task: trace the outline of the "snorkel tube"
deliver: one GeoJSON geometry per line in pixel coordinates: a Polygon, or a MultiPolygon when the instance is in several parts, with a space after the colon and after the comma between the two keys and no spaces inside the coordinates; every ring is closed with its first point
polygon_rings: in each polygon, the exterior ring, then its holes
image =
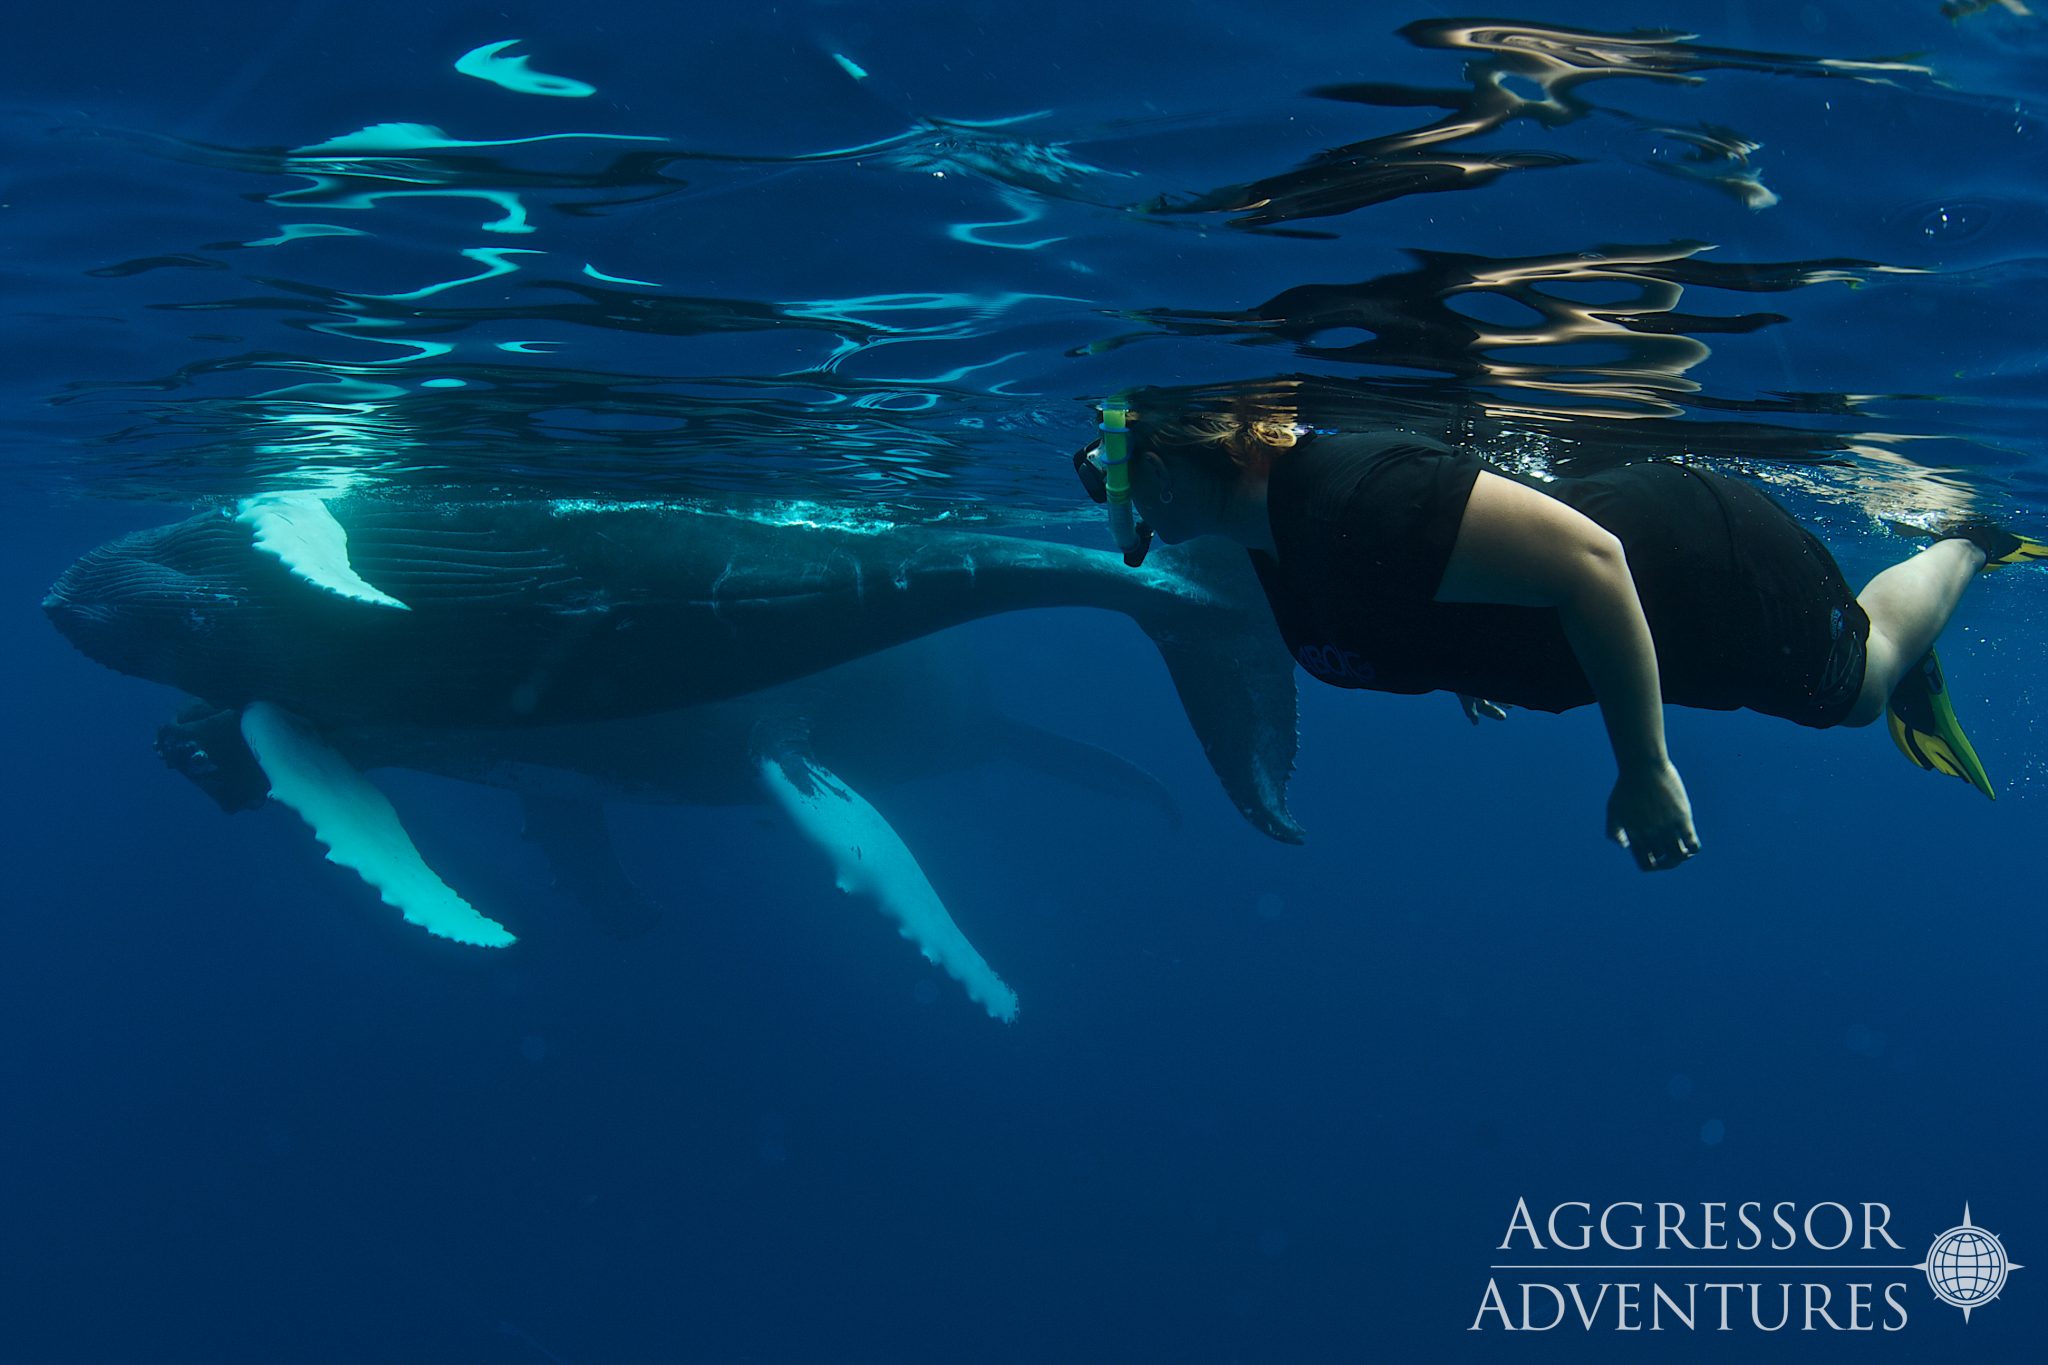
{"type": "Polygon", "coordinates": [[[1142,564],[1150,548],[1153,533],[1135,514],[1131,501],[1129,459],[1129,408],[1118,399],[1113,399],[1101,408],[1100,445],[1096,458],[1104,477],[1104,492],[1112,534],[1127,566],[1135,568],[1142,564]]]}

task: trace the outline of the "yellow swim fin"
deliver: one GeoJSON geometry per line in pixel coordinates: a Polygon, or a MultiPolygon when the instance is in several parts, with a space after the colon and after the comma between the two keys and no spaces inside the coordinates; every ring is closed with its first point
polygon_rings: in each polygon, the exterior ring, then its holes
{"type": "Polygon", "coordinates": [[[1983,571],[2016,565],[2048,560],[2048,543],[2012,533],[2005,533],[2003,538],[1986,549],[1987,561],[1983,571]]]}
{"type": "Polygon", "coordinates": [[[1986,572],[2005,567],[2048,561],[2048,543],[2012,532],[1994,522],[1969,519],[1933,527],[1898,521],[1887,523],[1894,533],[1921,539],[1967,539],[1985,553],[1987,561],[1979,572],[1986,572]]]}
{"type": "Polygon", "coordinates": [[[1953,710],[1937,656],[1932,650],[1901,680],[1889,700],[1887,711],[1888,730],[1900,751],[1917,766],[1964,780],[1994,801],[1997,792],[1953,710]]]}

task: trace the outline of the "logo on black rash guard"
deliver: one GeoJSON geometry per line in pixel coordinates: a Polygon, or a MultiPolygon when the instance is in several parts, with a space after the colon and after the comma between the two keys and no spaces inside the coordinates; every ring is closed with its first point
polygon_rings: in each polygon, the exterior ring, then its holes
{"type": "Polygon", "coordinates": [[[1326,645],[1321,646],[1304,644],[1298,649],[1298,658],[1305,670],[1320,680],[1334,684],[1358,687],[1368,687],[1376,676],[1375,670],[1355,652],[1326,645]]]}

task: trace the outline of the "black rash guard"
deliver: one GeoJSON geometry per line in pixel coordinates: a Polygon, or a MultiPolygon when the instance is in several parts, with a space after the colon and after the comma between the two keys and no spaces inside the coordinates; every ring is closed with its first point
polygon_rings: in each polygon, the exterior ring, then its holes
{"type": "MultiPolygon", "coordinates": [[[[1474,483],[1482,470],[1517,477],[1417,436],[1315,436],[1275,457],[1268,482],[1269,517],[1277,555],[1251,554],[1290,651],[1308,673],[1333,685],[1400,693],[1447,690],[1554,713],[1596,700],[1554,608],[1435,601],[1474,483]]],[[[1861,690],[1868,622],[1827,549],[1763,492],[1739,480],[1670,463],[1650,462],[1548,483],[1518,480],[1577,509],[1621,540],[1655,644],[1665,702],[1721,710],[1747,708],[1820,728],[1841,722],[1861,690]]]]}

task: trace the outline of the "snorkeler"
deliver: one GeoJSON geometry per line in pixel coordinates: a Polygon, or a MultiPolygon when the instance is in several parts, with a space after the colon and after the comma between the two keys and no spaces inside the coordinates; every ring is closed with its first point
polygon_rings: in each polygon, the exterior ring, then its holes
{"type": "Polygon", "coordinates": [[[1912,760],[1993,791],[1949,707],[1931,647],[1975,574],[1990,566],[2048,558],[2048,546],[1982,523],[1946,528],[1931,546],[1851,592],[1830,552],[1774,500],[1742,480],[1669,462],[1646,462],[1540,484],[1490,466],[1474,455],[1409,432],[1342,433],[1244,415],[1151,412],[1142,393],[1104,407],[1100,438],[1074,457],[1090,496],[1108,505],[1118,543],[1135,566],[1154,533],[1169,544],[1213,534],[1248,548],[1289,650],[1305,671],[1334,686],[1413,694],[1441,690],[1552,712],[1598,702],[1620,773],[1607,805],[1607,832],[1645,871],[1671,869],[1700,850],[1688,796],[1666,749],[1662,705],[1753,710],[1815,728],[1868,725],[1890,709],[1894,737],[1912,760]]]}

